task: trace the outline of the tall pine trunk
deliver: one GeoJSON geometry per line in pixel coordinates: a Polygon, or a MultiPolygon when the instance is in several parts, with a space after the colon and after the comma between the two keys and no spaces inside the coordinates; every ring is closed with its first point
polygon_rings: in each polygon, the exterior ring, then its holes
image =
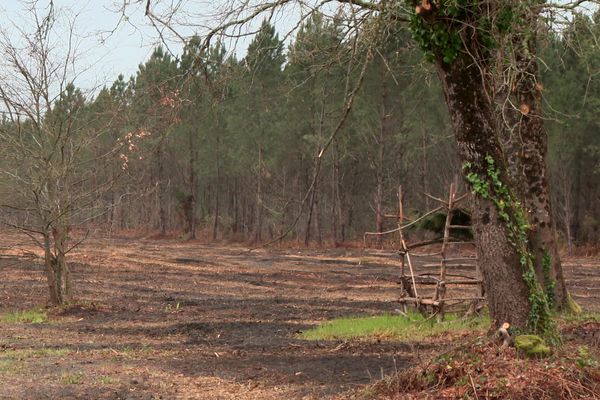
{"type": "Polygon", "coordinates": [[[162,141],[158,146],[156,151],[157,167],[157,181],[158,198],[159,214],[159,227],[161,235],[165,235],[167,229],[166,206],[166,202],[163,184],[164,176],[164,167],[163,146],[162,141]]]}
{"type": "Polygon", "coordinates": [[[212,238],[214,240],[216,240],[218,236],[219,221],[220,215],[220,189],[221,185],[220,183],[221,179],[220,158],[220,141],[217,135],[216,144],[216,180],[215,187],[216,185],[215,196],[214,217],[213,221],[212,238]]]}
{"type": "Polygon", "coordinates": [[[258,149],[258,162],[257,183],[256,192],[255,215],[255,219],[252,236],[251,243],[257,243],[261,241],[262,226],[263,202],[262,184],[263,166],[263,151],[262,146],[263,145],[259,144],[258,149]]]}

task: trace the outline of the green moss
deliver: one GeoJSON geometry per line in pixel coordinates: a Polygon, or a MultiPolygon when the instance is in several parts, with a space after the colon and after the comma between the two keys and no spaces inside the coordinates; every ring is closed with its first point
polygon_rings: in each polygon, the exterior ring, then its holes
{"type": "MultiPolygon", "coordinates": [[[[436,0],[436,18],[425,18],[413,12],[410,16],[410,30],[415,40],[429,61],[434,61],[437,57],[446,64],[451,64],[463,50],[464,46],[460,33],[467,25],[473,29],[477,40],[482,44],[481,49],[489,54],[498,47],[498,38],[510,34],[513,26],[523,22],[518,18],[519,12],[512,6],[504,6],[493,15],[478,9],[478,2],[469,2],[465,0],[436,0]]],[[[405,2],[409,9],[414,9],[414,1],[406,0],[405,2]]]]}
{"type": "Polygon", "coordinates": [[[583,314],[583,310],[580,305],[576,303],[569,292],[567,292],[567,296],[566,300],[565,311],[572,314],[579,315],[583,314]]]}
{"type": "Polygon", "coordinates": [[[551,349],[544,340],[544,339],[537,335],[520,335],[515,337],[515,346],[518,352],[521,354],[531,358],[543,358],[551,354],[551,349]]]}

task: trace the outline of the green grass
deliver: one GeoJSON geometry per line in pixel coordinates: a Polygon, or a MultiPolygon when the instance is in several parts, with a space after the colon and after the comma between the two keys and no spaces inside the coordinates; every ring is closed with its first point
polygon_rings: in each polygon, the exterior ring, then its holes
{"type": "Polygon", "coordinates": [[[36,308],[35,310],[13,311],[9,313],[2,316],[1,321],[7,323],[13,324],[22,323],[42,323],[47,321],[47,312],[36,308]]]}
{"type": "Polygon", "coordinates": [[[114,383],[114,381],[112,377],[105,375],[101,375],[103,376],[99,376],[96,380],[97,383],[103,385],[109,385],[113,383],[114,383]]]}
{"type": "Polygon", "coordinates": [[[75,372],[77,373],[66,374],[61,377],[61,382],[64,384],[68,384],[73,385],[82,383],[84,378],[84,374],[80,372],[75,372]]]}
{"type": "Polygon", "coordinates": [[[340,318],[330,321],[300,334],[301,338],[308,340],[351,339],[357,338],[364,339],[390,339],[416,341],[448,332],[460,333],[478,331],[485,332],[490,326],[490,321],[488,316],[467,319],[451,315],[446,315],[446,320],[438,324],[435,319],[427,320],[421,315],[416,313],[411,313],[406,316],[385,314],[378,316],[371,316],[340,318]]]}
{"type": "Polygon", "coordinates": [[[15,360],[11,359],[0,359],[0,373],[9,373],[17,371],[19,369],[19,365],[15,360]]]}
{"type": "Polygon", "coordinates": [[[0,352],[0,374],[15,374],[23,372],[26,366],[25,361],[29,359],[34,359],[48,357],[59,357],[64,356],[70,353],[70,350],[66,348],[49,348],[41,347],[43,348],[31,349],[22,349],[8,350],[0,352]]]}
{"type": "Polygon", "coordinates": [[[39,357],[59,357],[64,356],[70,353],[70,350],[66,348],[51,348],[41,347],[43,348],[32,349],[28,349],[8,350],[1,353],[2,357],[10,359],[23,359],[39,357]]]}
{"type": "Polygon", "coordinates": [[[579,314],[569,313],[563,313],[558,316],[559,321],[568,322],[600,322],[600,312],[591,312],[585,311],[579,314]]]}

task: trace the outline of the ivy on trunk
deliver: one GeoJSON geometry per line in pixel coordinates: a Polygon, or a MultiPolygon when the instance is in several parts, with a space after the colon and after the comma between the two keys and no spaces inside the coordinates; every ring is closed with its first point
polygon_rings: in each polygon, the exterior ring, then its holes
{"type": "Polygon", "coordinates": [[[488,2],[484,5],[477,1],[459,0],[450,1],[407,3],[417,7],[410,23],[413,35],[427,56],[436,66],[454,128],[459,158],[465,167],[468,182],[476,195],[473,216],[478,255],[482,268],[491,316],[496,324],[508,322],[519,329],[546,334],[552,334],[551,306],[563,307],[567,297],[552,224],[545,168],[546,134],[541,117],[539,89],[536,84],[537,68],[535,61],[535,23],[537,19],[535,4],[528,2],[488,2]],[[505,88],[505,95],[521,102],[519,109],[510,111],[517,116],[511,129],[517,129],[523,141],[515,144],[517,157],[507,157],[502,141],[506,132],[504,121],[496,117],[499,108],[494,77],[502,70],[506,63],[513,63],[516,82],[513,87],[505,88]],[[526,21],[533,23],[523,29],[514,27],[526,21]]]}

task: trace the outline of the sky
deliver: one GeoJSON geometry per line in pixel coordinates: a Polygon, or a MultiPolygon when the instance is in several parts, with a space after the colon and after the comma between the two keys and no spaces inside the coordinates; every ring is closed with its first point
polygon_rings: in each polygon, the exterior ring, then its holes
{"type": "MultiPolygon", "coordinates": [[[[75,19],[77,38],[77,64],[73,69],[77,71],[76,86],[95,92],[104,85],[109,86],[121,73],[127,78],[136,73],[139,64],[144,62],[151,54],[155,46],[161,44],[176,55],[182,54],[182,41],[167,33],[161,38],[144,13],[145,0],[54,0],[55,8],[65,21],[75,19]],[[123,14],[120,10],[124,2],[131,3],[123,14]]],[[[215,16],[221,4],[231,4],[233,0],[152,0],[159,14],[161,4],[166,5],[181,1],[185,6],[180,10],[181,20],[176,21],[178,32],[188,37],[203,26],[215,25],[217,20],[215,16]],[[193,20],[194,27],[185,28],[185,24],[193,20]]],[[[24,4],[35,0],[0,0],[0,30],[10,35],[16,34],[17,29],[31,24],[31,16],[27,17],[24,4]]],[[[281,37],[292,30],[302,12],[298,9],[291,8],[274,16],[274,23],[281,37]]],[[[226,44],[239,58],[243,57],[250,39],[246,38],[237,42],[226,44]]],[[[58,34],[56,42],[59,46],[64,45],[66,34],[58,34]]],[[[42,12],[51,0],[36,0],[42,12]]],[[[246,32],[252,32],[260,21],[255,21],[254,26],[245,26],[246,32]]],[[[259,2],[250,0],[247,4],[258,4],[259,2]]]]}
{"type": "MultiPolygon", "coordinates": [[[[61,21],[75,20],[75,30],[77,38],[77,64],[73,69],[78,72],[74,82],[78,87],[95,92],[104,85],[110,86],[119,74],[123,74],[126,79],[135,74],[139,65],[149,58],[154,48],[159,44],[166,46],[174,55],[180,55],[183,47],[181,40],[167,33],[162,37],[144,14],[145,1],[135,4],[137,0],[126,0],[131,4],[127,7],[124,15],[120,10],[125,0],[54,0],[54,5],[61,21]]],[[[24,4],[33,0],[0,0],[0,29],[8,34],[17,36],[17,30],[31,25],[31,17],[24,4]]],[[[202,27],[215,23],[214,11],[219,2],[200,0],[185,0],[188,10],[183,11],[189,20],[193,20],[198,26],[186,28],[179,25],[177,31],[185,36],[189,36],[202,27]]],[[[229,45],[238,57],[243,57],[250,39],[245,39],[229,45]]],[[[290,15],[281,15],[275,23],[278,31],[285,31],[292,26],[290,15]]],[[[62,33],[56,33],[56,42],[58,46],[66,46],[66,26],[63,22],[62,33]]],[[[50,0],[38,0],[38,9],[43,13],[50,0]]],[[[161,1],[153,3],[160,7],[161,1]]],[[[170,4],[168,0],[161,4],[170,4]]]]}
{"type": "MultiPolygon", "coordinates": [[[[103,0],[54,0],[55,7],[60,16],[58,20],[63,21],[56,36],[57,47],[66,46],[66,26],[64,21],[75,20],[77,66],[73,69],[78,71],[75,81],[76,85],[85,89],[94,90],[105,85],[109,86],[121,73],[127,78],[135,73],[139,64],[144,62],[150,55],[154,47],[161,42],[156,30],[145,17],[142,6],[130,6],[127,10],[127,18],[123,18],[117,7],[119,1],[103,0]]],[[[31,16],[27,12],[22,2],[17,0],[1,0],[0,5],[0,28],[10,36],[17,37],[19,27],[25,28],[31,24],[31,16]]],[[[182,46],[178,41],[168,40],[167,44],[172,51],[177,54],[181,53],[182,46]]],[[[39,0],[41,11],[50,2],[45,0],[39,0]]]]}

